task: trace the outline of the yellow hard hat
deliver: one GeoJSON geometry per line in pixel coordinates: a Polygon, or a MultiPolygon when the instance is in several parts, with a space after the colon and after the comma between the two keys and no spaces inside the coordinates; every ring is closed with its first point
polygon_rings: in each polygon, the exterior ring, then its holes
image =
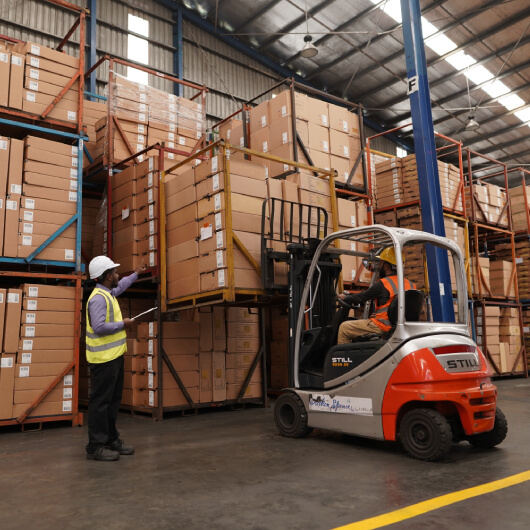
{"type": "MultiPolygon", "coordinates": [[[[394,248],[392,247],[386,247],[377,257],[377,258],[383,261],[385,261],[395,266],[397,265],[397,262],[394,248]]],[[[404,258],[402,255],[403,262],[404,264],[404,258]]]]}

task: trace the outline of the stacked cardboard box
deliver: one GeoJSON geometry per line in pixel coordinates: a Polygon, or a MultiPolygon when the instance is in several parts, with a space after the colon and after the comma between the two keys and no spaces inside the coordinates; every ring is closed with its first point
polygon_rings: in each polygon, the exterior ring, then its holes
{"type": "Polygon", "coordinates": [[[23,93],[25,77],[25,55],[19,52],[20,44],[14,44],[10,42],[2,41],[0,44],[0,70],[2,77],[5,81],[0,89],[0,105],[18,110],[22,110],[23,100],[23,93]]]}
{"type": "Polygon", "coordinates": [[[398,206],[404,203],[404,193],[403,180],[402,159],[394,157],[390,159],[376,164],[375,167],[375,179],[373,183],[373,190],[376,208],[380,209],[392,206],[398,206]]]}
{"type": "Polygon", "coordinates": [[[491,296],[490,279],[490,261],[489,257],[481,257],[472,257],[471,265],[472,265],[471,273],[472,281],[472,292],[476,295],[480,294],[483,296],[491,296]]]}
{"type": "Polygon", "coordinates": [[[150,157],[138,164],[131,166],[112,177],[112,254],[113,260],[121,264],[120,272],[133,271],[142,261],[149,267],[156,267],[158,257],[158,194],[159,182],[158,157],[150,157]]]}
{"type": "Polygon", "coordinates": [[[271,308],[271,320],[270,325],[272,340],[269,344],[270,362],[270,370],[269,387],[272,389],[281,389],[289,387],[289,367],[288,369],[289,359],[288,351],[289,345],[289,326],[287,308],[271,308]]]}
{"type": "Polygon", "coordinates": [[[530,306],[523,305],[521,309],[522,313],[522,317],[523,327],[522,331],[526,353],[527,366],[530,366],[530,306]]]}
{"type": "MultiPolygon", "coordinates": [[[[0,289],[0,318],[2,333],[2,360],[0,370],[0,419],[16,418],[26,410],[67,366],[74,358],[75,302],[75,288],[43,285],[25,284],[18,288],[0,289]]],[[[73,410],[73,372],[70,372],[47,394],[36,408],[30,413],[30,417],[70,414],[73,410]]]]}
{"type": "MultiPolygon", "coordinates": [[[[526,300],[530,299],[530,243],[526,238],[515,240],[516,265],[517,267],[517,280],[519,295],[519,299],[526,300]]],[[[510,259],[509,256],[503,259],[510,259]]]]}
{"type": "Polygon", "coordinates": [[[89,261],[96,255],[93,252],[93,246],[95,233],[96,223],[101,201],[100,200],[88,198],[84,196],[82,199],[82,230],[81,243],[84,255],[86,255],[89,261]]]}
{"type": "MultiPolygon", "coordinates": [[[[85,142],[85,146],[93,161],[97,159],[97,125],[103,118],[103,123],[106,123],[107,107],[106,103],[97,101],[93,102],[88,100],[83,100],[83,123],[85,126],[88,137],[88,141],[85,142]]],[[[87,155],[83,157],[83,166],[86,167],[92,163],[87,155]]]]}
{"type": "MultiPolygon", "coordinates": [[[[245,308],[227,307],[226,312],[226,334],[227,338],[226,363],[226,391],[228,400],[237,399],[251,367],[260,348],[259,312],[254,313],[245,308]]],[[[257,365],[247,388],[244,393],[243,398],[253,398],[262,397],[262,361],[260,360],[257,365]]]]}
{"type": "MultiPolygon", "coordinates": [[[[24,155],[22,197],[20,203],[17,249],[16,257],[27,257],[33,252],[73,216],[77,211],[78,191],[77,169],[78,163],[78,147],[29,136],[24,141],[24,155]]],[[[44,249],[39,253],[38,258],[59,261],[74,261],[76,246],[76,226],[74,223],[64,231],[44,249]]],[[[8,228],[6,215],[6,236],[8,228]]]]}
{"type": "MultiPolygon", "coordinates": [[[[22,110],[34,114],[42,115],[67,84],[79,72],[79,59],[46,47],[27,42],[16,45],[12,53],[11,77],[16,76],[15,84],[20,84],[20,63],[26,67],[22,67],[24,88],[21,92],[22,98],[22,110]],[[14,63],[13,58],[17,59],[14,63]]],[[[74,123],[77,122],[79,101],[79,85],[77,80],[72,86],[55,105],[48,115],[51,118],[74,123]]]]}
{"type": "MultiPolygon", "coordinates": [[[[298,161],[305,163],[310,163],[297,143],[297,135],[306,148],[313,165],[320,168],[337,170],[341,182],[347,181],[352,167],[360,152],[359,127],[358,117],[346,109],[299,93],[295,93],[296,135],[293,130],[293,111],[290,91],[286,90],[271,100],[263,102],[249,112],[250,148],[288,160],[294,160],[294,148],[298,150],[298,161]]],[[[270,161],[268,173],[270,177],[276,177],[292,170],[291,165],[270,161]]],[[[350,184],[363,187],[362,163],[360,164],[350,184]]]]}
{"type": "Polygon", "coordinates": [[[515,273],[514,269],[516,265],[510,261],[496,260],[490,262],[490,289],[493,296],[500,297],[515,298],[515,273]]]}
{"type": "MultiPolygon", "coordinates": [[[[475,212],[475,221],[496,224],[502,227],[508,227],[508,215],[506,205],[506,193],[504,189],[495,185],[482,182],[480,183],[475,183],[472,188],[473,192],[473,204],[475,212]]],[[[466,204],[467,215],[471,215],[471,196],[469,186],[465,188],[466,204]]]]}
{"type": "Polygon", "coordinates": [[[526,231],[530,230],[527,214],[528,204],[530,207],[530,187],[524,186],[513,188],[510,189],[510,202],[512,221],[512,229],[515,231],[519,231],[523,230],[526,231]],[[526,194],[526,200],[524,199],[526,194]]]}
{"type": "MultiPolygon", "coordinates": [[[[219,138],[224,139],[230,144],[245,147],[244,128],[243,121],[233,118],[228,120],[219,127],[219,138]]],[[[232,157],[239,158],[244,158],[244,156],[241,152],[233,151],[232,157]]],[[[257,158],[254,162],[258,162],[257,158]]]]}
{"type": "Polygon", "coordinates": [[[523,336],[520,324],[519,308],[500,307],[500,350],[501,372],[511,372],[512,370],[516,372],[521,372],[525,369],[523,356],[518,357],[523,343],[523,336]]]}
{"type": "MultiPolygon", "coordinates": [[[[500,367],[500,306],[475,306],[476,332],[477,338],[476,342],[487,358],[490,357],[501,372],[500,367]]],[[[495,368],[493,366],[493,371],[496,372],[495,368]]]]}

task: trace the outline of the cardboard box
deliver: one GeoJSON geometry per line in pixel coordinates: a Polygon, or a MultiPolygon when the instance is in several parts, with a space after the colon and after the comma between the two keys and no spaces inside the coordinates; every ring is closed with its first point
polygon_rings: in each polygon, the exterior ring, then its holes
{"type": "Polygon", "coordinates": [[[14,353],[18,351],[19,336],[20,330],[20,323],[22,307],[22,290],[18,289],[10,288],[7,290],[4,334],[3,347],[3,351],[7,353],[14,353]]]}
{"type": "Polygon", "coordinates": [[[199,348],[201,352],[211,352],[213,349],[213,314],[210,312],[199,312],[200,333],[199,348]]]}
{"type": "Polygon", "coordinates": [[[5,137],[0,137],[0,196],[5,198],[7,191],[7,185],[9,169],[10,142],[10,139],[5,137]]]}
{"type": "Polygon", "coordinates": [[[13,403],[14,391],[15,369],[16,353],[2,353],[0,360],[0,419],[11,419],[13,416],[13,403]]]}
{"type": "Polygon", "coordinates": [[[0,48],[0,78],[7,81],[0,84],[0,106],[7,107],[9,100],[9,81],[10,71],[11,55],[9,51],[0,48]]]}
{"type": "Polygon", "coordinates": [[[25,59],[24,55],[14,52],[11,53],[11,63],[9,83],[9,107],[15,109],[22,110],[23,98],[24,72],[25,59]]]}
{"type": "Polygon", "coordinates": [[[226,316],[225,308],[219,307],[213,307],[213,327],[214,351],[222,351],[226,350],[226,339],[225,314],[226,316]]]}
{"type": "Polygon", "coordinates": [[[259,338],[260,334],[259,322],[246,323],[236,322],[227,322],[227,338],[259,338]]]}
{"type": "Polygon", "coordinates": [[[23,299],[23,309],[29,311],[35,312],[36,311],[42,312],[47,311],[64,313],[65,312],[73,312],[75,308],[75,299],[65,299],[45,298],[32,299],[25,296],[23,299]]]}
{"type": "Polygon", "coordinates": [[[66,299],[75,299],[76,291],[75,287],[46,285],[36,284],[25,284],[22,286],[24,297],[32,298],[43,298],[66,299]]]}
{"type": "Polygon", "coordinates": [[[5,320],[6,305],[7,295],[7,289],[0,289],[0,345],[3,345],[4,330],[5,320]]]}
{"type": "MultiPolygon", "coordinates": [[[[250,383],[242,396],[242,399],[254,399],[263,397],[263,388],[261,383],[250,383]]],[[[226,399],[229,400],[233,400],[238,399],[242,386],[241,384],[227,384],[226,391],[227,394],[226,399]]]]}
{"type": "Polygon", "coordinates": [[[256,353],[259,351],[260,346],[260,342],[259,338],[227,338],[227,351],[237,353],[247,352],[256,353]]]}

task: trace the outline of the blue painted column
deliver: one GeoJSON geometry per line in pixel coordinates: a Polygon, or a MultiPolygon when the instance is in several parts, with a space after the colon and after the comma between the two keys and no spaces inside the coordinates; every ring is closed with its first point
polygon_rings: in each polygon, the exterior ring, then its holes
{"type": "MultiPolygon", "coordinates": [[[[424,43],[421,22],[420,0],[401,0],[402,22],[406,59],[408,82],[408,91],[410,99],[421,206],[423,230],[441,236],[445,236],[445,231],[432,116],[424,43]]],[[[433,320],[440,322],[454,321],[454,312],[449,267],[447,252],[428,244],[426,248],[428,273],[432,306],[433,320]]]]}
{"type": "MultiPolygon", "coordinates": [[[[97,24],[97,0],[88,0],[88,7],[90,12],[88,33],[89,53],[87,56],[87,63],[86,68],[89,69],[97,62],[97,36],[96,32],[97,24]]],[[[93,71],[89,77],[86,89],[92,94],[96,94],[96,71],[93,71]]],[[[96,101],[96,98],[91,98],[91,100],[96,101]]]]}
{"type": "MultiPolygon", "coordinates": [[[[173,45],[175,49],[174,56],[174,72],[177,77],[182,80],[183,78],[183,56],[182,17],[182,13],[181,9],[177,7],[173,14],[174,23],[173,28],[173,45]]],[[[174,82],[174,94],[182,98],[183,92],[183,85],[174,82]]]]}

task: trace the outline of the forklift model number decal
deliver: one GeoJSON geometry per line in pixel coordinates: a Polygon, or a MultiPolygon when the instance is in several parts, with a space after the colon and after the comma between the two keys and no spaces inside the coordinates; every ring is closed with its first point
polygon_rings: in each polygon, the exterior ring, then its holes
{"type": "Polygon", "coordinates": [[[309,410],[337,413],[356,414],[366,416],[373,416],[373,412],[372,399],[368,398],[350,397],[321,394],[311,394],[309,397],[309,410]]]}

